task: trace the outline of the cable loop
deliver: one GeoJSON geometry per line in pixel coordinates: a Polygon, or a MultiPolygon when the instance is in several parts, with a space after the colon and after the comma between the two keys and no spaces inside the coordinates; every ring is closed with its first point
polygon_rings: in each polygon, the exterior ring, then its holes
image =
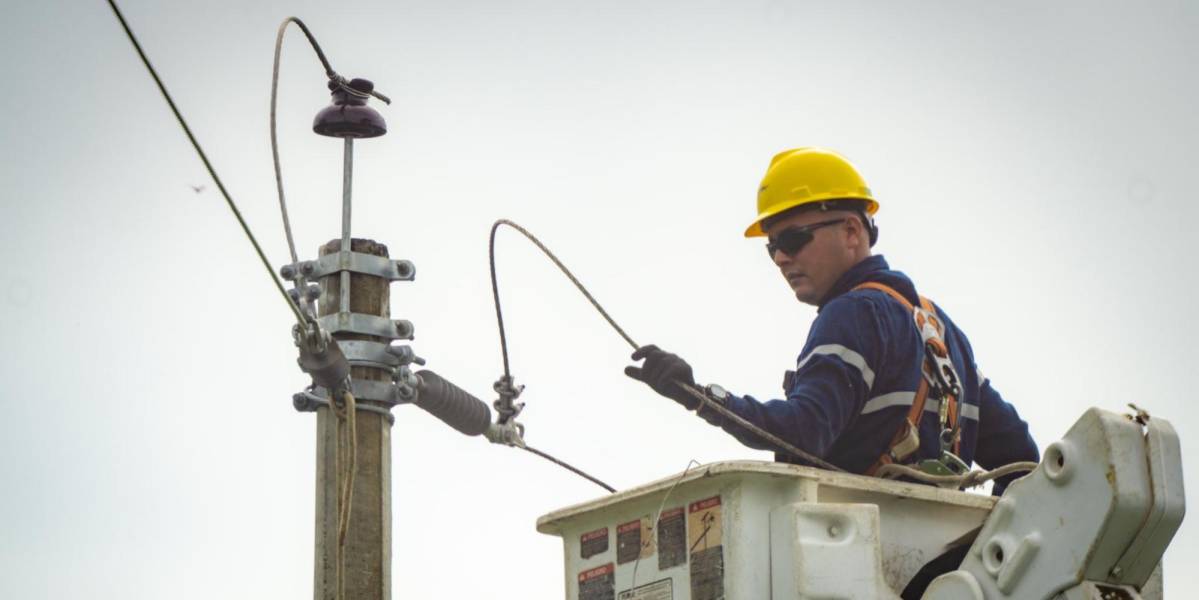
{"type": "Polygon", "coordinates": [[[985,482],[1015,473],[1033,471],[1039,464],[1035,462],[1026,461],[1013,463],[991,470],[973,470],[961,475],[934,475],[906,465],[896,464],[888,464],[879,468],[877,475],[882,478],[901,477],[909,477],[922,482],[940,485],[954,485],[958,488],[964,489],[978,486],[985,482]]]}
{"type": "MultiPolygon", "coordinates": [[[[640,347],[615,321],[565,265],[535,236],[523,227],[507,219],[500,219],[495,222],[491,229],[489,243],[489,256],[492,288],[496,311],[504,369],[504,377],[511,378],[510,371],[506,335],[498,292],[497,273],[495,265],[495,238],[498,228],[502,225],[506,225],[518,231],[538,247],[576,287],[619,335],[634,349],[640,347]]],[[[677,381],[676,383],[707,406],[733,421],[743,428],[757,436],[764,442],[784,452],[826,469],[843,472],[844,470],[796,447],[769,433],[708,398],[706,393],[677,381]]]]}

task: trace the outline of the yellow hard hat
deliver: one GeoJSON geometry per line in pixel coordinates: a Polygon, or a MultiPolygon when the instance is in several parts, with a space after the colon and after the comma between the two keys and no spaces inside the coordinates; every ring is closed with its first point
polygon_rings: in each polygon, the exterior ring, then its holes
{"type": "Polygon", "coordinates": [[[830,150],[814,147],[803,147],[782,152],[774,156],[759,187],[757,203],[758,215],[755,220],[745,231],[745,237],[760,237],[765,235],[761,221],[801,205],[844,199],[866,201],[866,214],[873,215],[878,209],[878,202],[874,199],[868,186],[857,170],[846,158],[830,150]]]}

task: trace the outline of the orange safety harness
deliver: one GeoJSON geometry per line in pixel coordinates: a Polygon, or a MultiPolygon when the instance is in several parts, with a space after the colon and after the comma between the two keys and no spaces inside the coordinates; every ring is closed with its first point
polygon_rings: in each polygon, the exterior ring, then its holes
{"type": "Polygon", "coordinates": [[[871,289],[882,291],[903,305],[911,312],[924,349],[921,380],[913,402],[906,418],[892,439],[888,448],[865,473],[872,476],[884,465],[908,462],[920,447],[919,426],[927,398],[930,394],[939,402],[938,415],[941,433],[940,439],[942,458],[935,461],[922,461],[921,468],[925,470],[954,472],[966,466],[957,456],[960,448],[960,431],[959,398],[961,391],[961,384],[949,356],[948,349],[944,341],[944,325],[938,317],[931,301],[920,295],[920,307],[915,306],[893,288],[877,282],[865,282],[852,289],[871,289]]]}

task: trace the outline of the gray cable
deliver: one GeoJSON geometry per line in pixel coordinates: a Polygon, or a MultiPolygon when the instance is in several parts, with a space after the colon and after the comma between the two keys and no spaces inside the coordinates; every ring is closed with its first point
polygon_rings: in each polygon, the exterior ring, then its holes
{"type": "MultiPolygon", "coordinates": [[[[615,321],[565,265],[535,236],[519,225],[507,219],[500,219],[495,222],[491,229],[489,251],[492,287],[500,335],[501,350],[504,363],[505,375],[510,377],[506,336],[499,299],[497,277],[495,265],[495,234],[500,225],[507,225],[517,230],[538,247],[570,280],[621,337],[635,350],[640,347],[615,321]]],[[[710,399],[703,391],[679,381],[674,381],[677,385],[701,401],[705,407],[710,408],[733,421],[765,442],[791,455],[826,469],[834,471],[844,472],[845,470],[804,451],[757,426],[710,399]]]]}
{"type": "Polygon", "coordinates": [[[308,37],[325,67],[327,75],[332,71],[322,52],[304,24],[297,17],[288,17],[280,25],[278,29],[275,44],[271,87],[270,110],[270,138],[276,183],[283,224],[290,253],[292,264],[299,262],[288,215],[283,186],[277,139],[277,93],[280,65],[281,50],[284,36],[287,26],[291,23],[296,23],[308,37]]]}
{"type": "Polygon", "coordinates": [[[1036,462],[1027,461],[1008,464],[989,471],[979,470],[973,470],[961,475],[934,475],[906,465],[896,464],[882,465],[876,474],[880,478],[885,478],[904,476],[935,485],[952,484],[959,488],[975,487],[987,481],[1019,472],[1031,472],[1040,464],[1036,462]]]}
{"type": "MultiPolygon", "coordinates": [[[[662,512],[669,498],[677,486],[681,483],[688,473],[692,465],[698,467],[702,466],[697,460],[691,459],[681,474],[676,479],[664,496],[657,510],[651,525],[655,535],[659,534],[658,529],[662,512]]],[[[628,589],[635,589],[638,569],[641,558],[640,550],[635,561],[630,585],[628,589]]]]}
{"type": "Polygon", "coordinates": [[[506,225],[521,233],[541,250],[560,270],[588,300],[591,304],[617,332],[621,337],[635,349],[637,345],[630,337],[615,321],[565,265],[537,238],[526,229],[512,221],[505,219],[495,221],[491,229],[489,240],[489,255],[492,289],[499,330],[502,356],[505,376],[510,378],[507,341],[499,297],[495,260],[495,246],[496,232],[501,225],[506,225]]]}
{"type": "Polygon", "coordinates": [[[516,446],[531,453],[546,459],[598,485],[611,493],[616,493],[616,489],[593,476],[544,452],[531,447],[527,445],[521,445],[516,446]]]}

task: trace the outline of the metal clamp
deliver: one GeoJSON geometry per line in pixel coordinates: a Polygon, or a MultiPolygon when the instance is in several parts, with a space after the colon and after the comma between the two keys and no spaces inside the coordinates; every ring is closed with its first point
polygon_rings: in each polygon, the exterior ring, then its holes
{"type": "Polygon", "coordinates": [[[303,261],[283,266],[279,272],[284,279],[293,280],[299,274],[306,278],[314,279],[341,272],[347,271],[384,278],[390,281],[413,281],[415,276],[415,265],[409,260],[394,260],[376,255],[349,251],[341,251],[322,256],[313,261],[303,261]]]}
{"type": "MultiPolygon", "coordinates": [[[[302,391],[293,395],[293,406],[299,412],[316,412],[320,406],[329,406],[329,400],[310,391],[302,391]]],[[[394,415],[386,408],[368,404],[355,404],[357,410],[379,414],[383,415],[389,424],[394,424],[394,415]]]]}
{"type": "Polygon", "coordinates": [[[334,334],[339,333],[352,333],[375,336],[391,340],[399,339],[412,340],[414,336],[414,327],[410,321],[398,319],[394,320],[369,314],[357,313],[339,312],[317,318],[321,327],[334,334]]]}
{"type": "Polygon", "coordinates": [[[523,440],[524,426],[514,421],[511,421],[505,424],[491,424],[484,433],[485,437],[492,443],[501,444],[520,448],[524,448],[525,444],[523,440]]]}
{"type": "MultiPolygon", "coordinates": [[[[395,384],[389,381],[351,380],[351,391],[356,400],[364,400],[382,403],[392,406],[409,403],[410,399],[404,398],[395,384]]],[[[329,394],[326,388],[319,386],[315,386],[312,391],[318,397],[327,399],[329,394]]]]}
{"type": "Polygon", "coordinates": [[[352,340],[339,340],[339,344],[350,365],[378,368],[390,371],[401,365],[401,360],[389,350],[390,346],[384,343],[370,341],[352,340]]]}
{"type": "Polygon", "coordinates": [[[500,396],[494,401],[493,406],[498,413],[497,424],[502,425],[515,421],[524,407],[524,403],[514,402],[523,391],[524,385],[515,385],[514,378],[510,375],[502,375],[493,385],[493,390],[500,396]]]}

